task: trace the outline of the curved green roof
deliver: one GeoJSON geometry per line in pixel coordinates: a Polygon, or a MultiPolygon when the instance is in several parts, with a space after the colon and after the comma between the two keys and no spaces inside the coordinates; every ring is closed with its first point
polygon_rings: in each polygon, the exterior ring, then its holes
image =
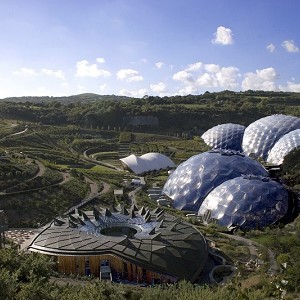
{"type": "Polygon", "coordinates": [[[111,254],[152,271],[183,279],[194,281],[205,265],[208,255],[208,249],[206,241],[202,234],[190,224],[168,214],[159,208],[151,211],[143,207],[139,209],[133,205],[129,211],[123,207],[118,210],[111,210],[107,209],[84,212],[79,211],[78,214],[72,214],[65,218],[56,219],[30,243],[29,250],[51,255],[61,256],[70,255],[92,255],[111,254]]]}

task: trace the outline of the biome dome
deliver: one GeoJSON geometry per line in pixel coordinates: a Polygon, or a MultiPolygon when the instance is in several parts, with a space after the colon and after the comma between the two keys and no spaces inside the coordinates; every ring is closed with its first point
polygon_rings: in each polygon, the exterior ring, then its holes
{"type": "Polygon", "coordinates": [[[278,165],[282,164],[284,160],[285,156],[295,149],[300,148],[300,129],[297,129],[286,134],[276,142],[276,143],[270,151],[268,157],[267,162],[270,163],[278,165]]]}
{"type": "Polygon", "coordinates": [[[281,137],[290,132],[297,129],[300,129],[300,118],[292,116],[286,115],[272,115],[260,119],[252,123],[246,128],[244,133],[242,145],[244,152],[248,155],[254,155],[255,157],[259,157],[265,160],[267,159],[269,152],[274,145],[281,137]]]}
{"type": "Polygon", "coordinates": [[[251,158],[247,157],[236,151],[223,150],[217,149],[219,150],[211,150],[192,157],[178,166],[174,172],[170,175],[163,188],[162,193],[171,199],[173,206],[177,209],[197,212],[202,202],[211,191],[225,181],[242,175],[243,174],[251,174],[263,176],[268,176],[268,173],[261,164],[251,158]]]}
{"type": "Polygon", "coordinates": [[[212,148],[215,149],[219,148],[224,149],[230,149],[238,151],[242,151],[242,143],[245,126],[237,124],[226,123],[228,124],[223,124],[215,126],[208,130],[201,136],[205,143],[212,148]]]}
{"type": "Polygon", "coordinates": [[[254,176],[242,176],[224,182],[214,189],[204,200],[197,214],[204,218],[215,219],[219,225],[230,228],[235,227],[242,229],[248,229],[261,228],[276,222],[286,215],[288,208],[289,192],[279,183],[274,181],[269,178],[258,177],[254,176]]]}

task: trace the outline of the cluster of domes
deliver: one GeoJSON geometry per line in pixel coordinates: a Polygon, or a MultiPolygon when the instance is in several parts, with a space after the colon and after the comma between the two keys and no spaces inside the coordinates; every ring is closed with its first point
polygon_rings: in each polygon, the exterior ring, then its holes
{"type": "Polygon", "coordinates": [[[168,179],[163,188],[163,193],[172,200],[173,205],[176,209],[196,212],[207,195],[214,189],[225,181],[242,175],[243,174],[253,174],[259,176],[268,176],[268,173],[261,164],[251,158],[244,155],[236,151],[228,150],[212,150],[192,157],[178,166],[168,179]]]}
{"type": "MultiPolygon", "coordinates": [[[[283,162],[284,156],[294,149],[299,147],[300,132],[296,130],[300,128],[300,118],[287,115],[272,115],[260,119],[250,124],[248,127],[244,128],[244,126],[236,124],[224,124],[216,126],[210,129],[203,134],[202,137],[206,144],[214,148],[230,149],[239,150],[245,153],[246,155],[256,157],[275,164],[279,164],[283,162]],[[270,154],[273,152],[277,152],[276,148],[272,151],[273,148],[283,137],[284,139],[281,145],[287,144],[288,145],[284,150],[280,150],[280,157],[277,158],[277,154],[270,154]],[[290,135],[291,132],[295,132],[290,135]]],[[[275,146],[279,147],[283,148],[283,146],[275,146]]]]}
{"type": "Polygon", "coordinates": [[[215,126],[202,135],[203,139],[213,150],[193,156],[178,166],[176,170],[170,175],[163,188],[163,194],[171,199],[173,207],[177,209],[194,212],[201,216],[206,221],[215,221],[220,225],[230,228],[237,227],[243,229],[252,229],[266,226],[276,223],[286,216],[290,208],[291,195],[286,188],[278,182],[270,179],[266,170],[255,158],[260,158],[272,164],[281,164],[287,154],[300,146],[300,118],[283,115],[273,115],[258,120],[246,127],[236,124],[226,124],[215,126]]]}
{"type": "Polygon", "coordinates": [[[288,133],[292,131],[300,128],[300,118],[292,116],[284,115],[272,115],[260,119],[256,121],[251,124],[245,129],[242,146],[244,152],[248,155],[252,154],[256,157],[260,157],[266,161],[268,157],[269,152],[278,140],[288,133]]]}

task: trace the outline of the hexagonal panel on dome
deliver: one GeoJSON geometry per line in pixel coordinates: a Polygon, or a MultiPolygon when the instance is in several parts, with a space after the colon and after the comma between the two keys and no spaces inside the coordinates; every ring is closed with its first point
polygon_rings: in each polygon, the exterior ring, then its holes
{"type": "Polygon", "coordinates": [[[245,130],[243,138],[242,147],[244,151],[247,155],[253,155],[256,157],[260,157],[266,160],[268,156],[269,152],[274,145],[281,137],[290,132],[297,129],[300,129],[300,118],[292,116],[286,115],[272,115],[260,119],[254,122],[248,126],[245,130]]]}
{"type": "Polygon", "coordinates": [[[238,151],[242,151],[242,143],[245,126],[237,124],[226,123],[228,124],[223,124],[215,126],[208,130],[201,136],[205,143],[213,149],[230,149],[238,151]]]}
{"type": "Polygon", "coordinates": [[[268,157],[267,162],[270,163],[278,165],[283,163],[285,156],[295,149],[300,148],[300,129],[297,129],[286,134],[278,140],[271,150],[270,151],[268,157]]]}
{"type": "Polygon", "coordinates": [[[229,228],[236,226],[242,229],[249,229],[260,228],[275,223],[285,216],[288,210],[289,194],[287,190],[279,183],[267,178],[246,175],[226,181],[212,191],[205,199],[199,209],[198,215],[204,216],[209,212],[212,218],[216,220],[218,224],[229,228]],[[240,192],[246,193],[247,197],[240,197],[240,192]],[[218,205],[216,205],[216,199],[220,199],[218,205]],[[247,193],[249,190],[250,185],[252,193],[247,193]],[[224,188],[228,192],[224,193],[224,188]],[[214,205],[210,205],[212,201],[214,205]]]}
{"type": "Polygon", "coordinates": [[[174,207],[177,209],[197,212],[204,198],[215,188],[225,181],[242,175],[243,174],[251,174],[263,176],[268,176],[268,173],[260,163],[236,151],[222,150],[213,150],[196,155],[179,165],[175,171],[170,176],[164,185],[162,193],[171,199],[174,207]]]}

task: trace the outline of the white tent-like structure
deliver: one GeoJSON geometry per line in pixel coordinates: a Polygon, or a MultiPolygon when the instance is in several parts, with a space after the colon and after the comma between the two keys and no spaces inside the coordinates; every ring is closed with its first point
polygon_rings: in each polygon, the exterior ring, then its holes
{"type": "Polygon", "coordinates": [[[155,170],[174,168],[176,167],[175,163],[169,158],[166,156],[160,153],[148,153],[141,156],[140,157],[133,154],[124,158],[120,159],[120,160],[125,167],[131,170],[136,174],[138,175],[147,172],[155,170]]]}

